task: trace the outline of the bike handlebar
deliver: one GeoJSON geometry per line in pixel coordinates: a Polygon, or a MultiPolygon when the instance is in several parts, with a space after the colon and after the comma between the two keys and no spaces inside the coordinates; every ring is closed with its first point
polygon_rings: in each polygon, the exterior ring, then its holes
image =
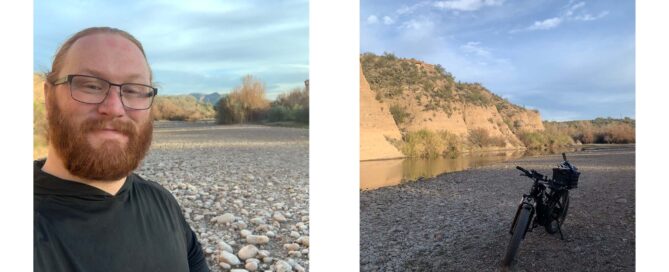
{"type": "Polygon", "coordinates": [[[548,179],[543,175],[539,173],[534,170],[529,171],[519,166],[516,166],[517,169],[521,171],[528,177],[534,179],[547,181],[548,179]]]}
{"type": "Polygon", "coordinates": [[[525,169],[519,166],[516,166],[517,169],[523,172],[527,175],[529,176],[530,175],[529,171],[528,171],[525,169]]]}

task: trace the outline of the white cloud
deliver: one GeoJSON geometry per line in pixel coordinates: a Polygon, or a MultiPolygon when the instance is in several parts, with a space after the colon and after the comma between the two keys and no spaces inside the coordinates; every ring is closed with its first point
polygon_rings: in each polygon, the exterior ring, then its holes
{"type": "Polygon", "coordinates": [[[490,57],[490,54],[491,55],[489,50],[483,47],[482,47],[480,42],[473,42],[471,41],[467,43],[461,46],[460,45],[460,49],[467,53],[473,53],[479,56],[484,57],[490,57]]]}
{"type": "Polygon", "coordinates": [[[581,21],[592,21],[605,17],[610,12],[606,11],[602,11],[604,12],[600,12],[597,16],[593,16],[590,14],[586,14],[574,17],[573,18],[574,20],[581,21]]]}
{"type": "Polygon", "coordinates": [[[503,4],[505,0],[452,0],[448,1],[437,1],[433,3],[433,6],[442,9],[461,11],[474,11],[482,8],[486,6],[498,6],[503,4]]]}
{"type": "Polygon", "coordinates": [[[433,22],[427,19],[424,18],[419,20],[414,19],[404,22],[400,28],[404,29],[413,30],[421,30],[430,29],[434,26],[433,22]]]}
{"type": "Polygon", "coordinates": [[[388,16],[384,16],[383,19],[383,23],[387,25],[393,24],[395,21],[393,19],[388,16]]]}
{"type": "Polygon", "coordinates": [[[379,21],[377,16],[373,15],[369,15],[367,19],[367,23],[371,24],[375,24],[379,21]]]}
{"type": "Polygon", "coordinates": [[[413,5],[409,6],[404,5],[395,11],[398,15],[410,14],[412,13],[417,9],[430,4],[431,3],[427,1],[423,1],[413,5]]]}
{"type": "Polygon", "coordinates": [[[559,26],[562,21],[562,18],[555,17],[553,18],[548,19],[541,21],[535,21],[534,24],[528,27],[527,30],[545,30],[554,28],[558,26],[559,26]]]}
{"type": "Polygon", "coordinates": [[[570,7],[569,8],[566,13],[566,16],[571,16],[576,10],[585,6],[585,2],[580,2],[570,7]]]}
{"type": "Polygon", "coordinates": [[[592,21],[600,19],[608,15],[609,11],[601,11],[598,15],[594,16],[586,11],[585,12],[585,8],[586,2],[579,2],[572,5],[573,1],[570,1],[566,8],[565,12],[559,16],[543,20],[544,21],[536,21],[531,25],[525,28],[511,30],[509,33],[514,33],[524,31],[545,30],[552,29],[558,27],[562,23],[566,21],[592,21]]]}

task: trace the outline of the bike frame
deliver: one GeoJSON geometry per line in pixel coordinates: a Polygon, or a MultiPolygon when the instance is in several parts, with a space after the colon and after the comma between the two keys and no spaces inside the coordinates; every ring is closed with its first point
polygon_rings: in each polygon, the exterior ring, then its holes
{"type": "Polygon", "coordinates": [[[508,233],[512,234],[515,227],[518,216],[520,213],[521,209],[530,209],[530,215],[529,222],[533,222],[524,230],[523,239],[526,233],[538,225],[545,225],[547,222],[550,216],[546,210],[549,201],[554,201],[560,197],[560,189],[555,189],[551,188],[549,192],[546,192],[546,186],[538,179],[533,179],[534,183],[529,194],[524,194],[519,204],[510,229],[508,233]]]}

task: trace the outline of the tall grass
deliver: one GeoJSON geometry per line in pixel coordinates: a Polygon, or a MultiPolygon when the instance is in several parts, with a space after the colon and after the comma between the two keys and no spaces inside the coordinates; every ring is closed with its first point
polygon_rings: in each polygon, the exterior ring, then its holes
{"type": "Polygon", "coordinates": [[[455,154],[462,151],[462,146],[459,137],[446,131],[439,131],[435,132],[424,129],[416,131],[409,132],[404,135],[402,141],[396,141],[394,143],[402,153],[409,157],[416,157],[433,158],[450,154],[455,154]]]}
{"type": "Polygon", "coordinates": [[[585,144],[597,143],[602,144],[622,144],[635,142],[635,120],[628,118],[621,119],[605,118],[597,118],[593,120],[558,122],[545,121],[544,126],[548,129],[553,129],[570,136],[575,141],[585,144]]]}
{"type": "Polygon", "coordinates": [[[497,136],[490,136],[488,130],[481,128],[477,128],[469,130],[468,139],[471,144],[475,147],[481,148],[488,147],[502,147],[506,146],[506,142],[505,142],[504,138],[497,136]]]}
{"type": "Polygon", "coordinates": [[[182,95],[180,96],[156,96],[151,107],[151,115],[154,120],[190,121],[193,121],[205,119],[214,118],[215,114],[213,106],[206,103],[198,102],[195,97],[188,95],[182,95]]]}

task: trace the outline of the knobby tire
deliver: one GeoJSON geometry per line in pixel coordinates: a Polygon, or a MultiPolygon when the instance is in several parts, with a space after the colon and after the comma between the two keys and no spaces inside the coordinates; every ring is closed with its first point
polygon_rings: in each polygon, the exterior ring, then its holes
{"type": "Polygon", "coordinates": [[[508,245],[505,257],[502,262],[503,266],[510,266],[514,259],[517,253],[518,249],[527,229],[530,219],[530,209],[525,208],[521,206],[521,210],[516,221],[510,241],[508,245]]]}

